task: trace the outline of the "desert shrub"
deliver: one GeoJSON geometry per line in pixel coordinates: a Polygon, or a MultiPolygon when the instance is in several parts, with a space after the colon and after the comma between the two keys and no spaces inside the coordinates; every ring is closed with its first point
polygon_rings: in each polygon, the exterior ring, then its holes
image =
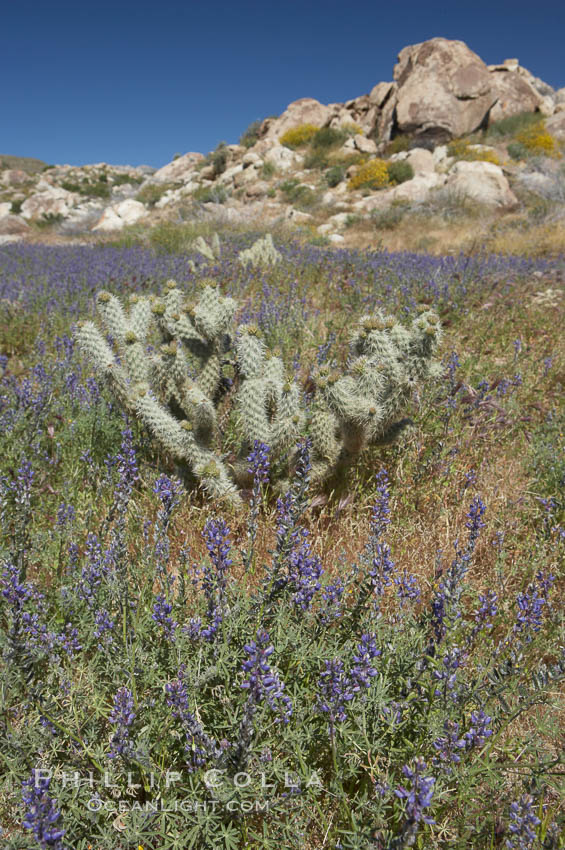
{"type": "Polygon", "coordinates": [[[33,222],[36,228],[43,229],[53,227],[63,222],[65,218],[63,214],[59,213],[43,213],[41,217],[33,222]]]}
{"type": "Polygon", "coordinates": [[[481,161],[490,162],[496,165],[500,165],[500,160],[497,154],[493,151],[477,149],[468,139],[456,139],[449,143],[447,150],[448,156],[452,157],[458,160],[473,161],[481,161]]]}
{"type": "Polygon", "coordinates": [[[86,178],[82,179],[80,183],[76,183],[72,181],[63,181],[60,186],[67,191],[78,193],[83,196],[107,199],[111,197],[111,188],[108,184],[106,175],[100,175],[98,179],[93,182],[86,178]]]}
{"type": "Polygon", "coordinates": [[[343,145],[349,135],[347,131],[341,128],[324,127],[319,129],[311,139],[311,144],[314,149],[318,149],[329,150],[343,145]]]}
{"type": "Polygon", "coordinates": [[[150,244],[158,254],[172,254],[187,253],[191,251],[195,234],[193,228],[189,225],[179,224],[175,222],[163,221],[151,228],[148,233],[148,239],[150,244]]]}
{"type": "Polygon", "coordinates": [[[277,173],[277,169],[275,165],[269,161],[265,161],[261,169],[261,176],[266,179],[270,179],[272,177],[277,173]]]}
{"type": "Polygon", "coordinates": [[[322,170],[328,167],[329,163],[329,152],[325,149],[322,148],[318,149],[310,150],[304,158],[304,168],[308,170],[322,170]]]}
{"type": "Polygon", "coordinates": [[[259,139],[259,133],[262,122],[262,120],[255,120],[249,125],[239,139],[239,144],[248,148],[252,147],[259,139]]]}
{"type": "Polygon", "coordinates": [[[560,157],[561,155],[556,140],[546,129],[543,120],[528,127],[517,133],[516,138],[517,143],[522,144],[529,155],[543,155],[553,157],[560,157]]]}
{"type": "MultiPolygon", "coordinates": [[[[103,290],[96,301],[104,332],[92,322],[81,322],[76,335],[79,346],[109,383],[119,403],[127,413],[142,422],[160,445],[211,495],[239,499],[237,487],[246,485],[247,475],[244,460],[256,440],[268,445],[279,480],[287,481],[297,438],[308,428],[312,441],[312,478],[321,483],[351,463],[367,445],[391,442],[409,422],[397,417],[410,398],[413,386],[437,372],[433,357],[441,332],[436,314],[424,308],[408,328],[380,312],[363,317],[353,332],[346,370],[341,371],[323,366],[311,377],[316,389],[314,403],[305,411],[298,386],[276,353],[268,350],[256,325],[241,325],[236,334],[233,319],[237,306],[235,300],[221,296],[214,281],[204,280],[198,300],[189,302],[174,281],[169,281],[161,298],[134,297],[127,313],[118,298],[103,290]],[[235,460],[227,467],[219,418],[232,421],[227,430],[233,435],[235,460]],[[106,335],[114,341],[114,349],[109,345],[106,335]]],[[[245,254],[245,262],[275,251],[271,239],[245,254]]]]}
{"type": "Polygon", "coordinates": [[[325,173],[324,178],[328,186],[332,188],[336,186],[341,182],[342,182],[345,176],[345,167],[338,165],[333,166],[325,173]]]}
{"type": "Polygon", "coordinates": [[[136,195],[136,200],[150,207],[154,207],[167,191],[174,188],[175,184],[153,183],[146,183],[136,195]]]}
{"type": "Polygon", "coordinates": [[[292,178],[281,183],[278,188],[283,193],[285,201],[298,207],[302,207],[307,208],[315,205],[318,199],[316,193],[309,187],[303,184],[297,178],[292,178]]]}
{"type": "Polygon", "coordinates": [[[349,181],[348,185],[350,189],[368,188],[369,189],[378,189],[386,187],[389,183],[388,165],[384,160],[376,158],[371,160],[359,168],[357,172],[349,181]]]}
{"type": "Polygon", "coordinates": [[[200,203],[212,203],[221,204],[225,203],[229,196],[228,190],[223,186],[215,186],[204,186],[200,187],[193,192],[192,195],[193,200],[200,203]]]}
{"type": "Polygon", "coordinates": [[[227,164],[228,154],[226,142],[220,142],[216,149],[209,155],[208,159],[214,170],[214,176],[218,176],[226,170],[227,164]]]}
{"type": "Polygon", "coordinates": [[[540,119],[539,113],[523,112],[503,119],[490,125],[486,132],[486,138],[500,139],[506,137],[515,136],[519,133],[539,123],[540,119]]]}
{"type": "Polygon", "coordinates": [[[412,166],[408,162],[399,160],[397,161],[387,163],[388,176],[391,183],[397,185],[412,179],[414,176],[414,172],[412,166]]]}
{"type": "Polygon", "coordinates": [[[390,156],[394,154],[410,150],[413,143],[413,139],[411,135],[407,134],[399,134],[387,143],[386,148],[386,155],[390,156]]]}
{"type": "Polygon", "coordinates": [[[116,186],[124,185],[128,184],[133,185],[138,185],[143,182],[143,177],[136,175],[132,175],[124,173],[120,173],[113,175],[112,180],[113,185],[116,186]]]}
{"type": "Polygon", "coordinates": [[[519,160],[527,158],[528,152],[526,148],[522,143],[518,142],[512,142],[507,145],[507,150],[508,154],[511,158],[515,160],[519,160]]]}
{"type": "Polygon", "coordinates": [[[394,203],[386,209],[382,210],[373,210],[370,215],[370,219],[377,230],[394,230],[402,221],[409,209],[409,204],[405,203],[394,203]]]}
{"type": "Polygon", "coordinates": [[[319,129],[316,125],[310,124],[305,124],[291,128],[284,133],[279,139],[280,144],[293,149],[300,147],[310,142],[319,129]]]}
{"type": "Polygon", "coordinates": [[[12,214],[17,215],[21,213],[22,206],[24,202],[23,200],[15,200],[11,202],[11,206],[10,210],[12,214]]]}

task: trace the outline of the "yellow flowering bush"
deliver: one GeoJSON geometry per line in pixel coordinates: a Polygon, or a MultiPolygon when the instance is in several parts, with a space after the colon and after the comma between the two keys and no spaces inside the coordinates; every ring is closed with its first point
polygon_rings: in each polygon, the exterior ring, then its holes
{"type": "Polygon", "coordinates": [[[387,164],[384,160],[376,158],[369,161],[361,166],[357,172],[349,181],[348,185],[349,189],[367,188],[378,189],[386,187],[389,183],[389,177],[387,164]]]}
{"type": "Polygon", "coordinates": [[[458,139],[451,142],[448,146],[448,155],[458,160],[475,161],[483,161],[492,163],[496,165],[501,165],[500,159],[497,153],[491,150],[482,150],[473,145],[467,139],[458,139]]]}
{"type": "Polygon", "coordinates": [[[306,123],[289,129],[279,138],[279,143],[293,149],[299,147],[309,142],[319,130],[319,127],[315,125],[306,123]]]}
{"type": "Polygon", "coordinates": [[[516,137],[516,141],[524,146],[527,152],[531,154],[537,154],[555,157],[560,157],[560,153],[554,137],[546,130],[543,120],[538,123],[521,131],[516,137]]]}

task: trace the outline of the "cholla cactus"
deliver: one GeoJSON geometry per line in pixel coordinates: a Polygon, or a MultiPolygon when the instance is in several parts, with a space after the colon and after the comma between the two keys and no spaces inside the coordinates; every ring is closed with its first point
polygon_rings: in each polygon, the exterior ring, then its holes
{"type": "Polygon", "coordinates": [[[80,322],[76,334],[79,345],[108,381],[120,403],[130,414],[139,418],[165,450],[212,495],[239,501],[238,488],[250,484],[246,458],[256,440],[270,446],[271,470],[277,473],[282,487],[289,474],[299,436],[310,432],[313,445],[313,477],[320,482],[354,459],[367,444],[391,441],[405,424],[396,418],[417,383],[434,372],[432,359],[440,333],[438,318],[427,310],[414,321],[410,330],[382,314],[364,317],[353,335],[347,372],[343,374],[321,366],[316,376],[316,394],[307,418],[296,381],[287,375],[279,353],[268,349],[257,326],[244,325],[234,334],[235,300],[222,296],[213,280],[203,280],[197,300],[188,300],[174,281],[167,282],[161,297],[132,296],[127,311],[116,297],[102,290],[97,297],[97,307],[104,333],[92,321],[80,322]],[[226,447],[221,441],[228,434],[231,464],[227,462],[226,447]]]}
{"type": "Polygon", "coordinates": [[[268,443],[274,458],[292,449],[303,427],[299,390],[286,376],[282,359],[266,349],[257,327],[243,326],[235,338],[233,331],[234,299],[222,297],[213,280],[204,280],[197,301],[187,301],[174,281],[167,282],[162,298],[132,296],[128,312],[116,297],[105,291],[98,293],[97,307],[106,336],[91,322],[79,322],[76,336],[80,347],[106,377],[120,402],[131,414],[139,417],[165,449],[192,472],[211,495],[238,499],[236,483],[244,483],[247,473],[245,459],[256,438],[268,443]],[[233,420],[239,435],[234,466],[230,470],[220,452],[218,413],[224,404],[233,377],[237,377],[237,388],[233,396],[233,420]]]}
{"type": "Polygon", "coordinates": [[[275,247],[273,242],[272,235],[269,233],[262,238],[258,240],[248,249],[240,252],[239,257],[240,262],[246,266],[249,262],[253,267],[263,265],[274,265],[282,259],[282,255],[275,247]]]}
{"type": "Polygon", "coordinates": [[[380,313],[362,317],[352,336],[347,372],[343,375],[325,365],[320,367],[315,377],[316,391],[310,425],[314,453],[312,475],[315,480],[324,480],[343,465],[348,465],[368,444],[383,444],[393,441],[410,421],[397,418],[419,382],[438,374],[441,367],[432,359],[437,347],[441,333],[438,317],[424,306],[408,330],[394,318],[380,313]]]}
{"type": "Polygon", "coordinates": [[[212,262],[219,260],[221,251],[219,237],[216,231],[212,236],[209,244],[200,236],[196,239],[193,245],[194,249],[212,262]]]}

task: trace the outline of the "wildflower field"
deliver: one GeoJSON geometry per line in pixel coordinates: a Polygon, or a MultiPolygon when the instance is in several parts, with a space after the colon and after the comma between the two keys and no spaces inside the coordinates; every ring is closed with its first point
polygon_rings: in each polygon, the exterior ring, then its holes
{"type": "Polygon", "coordinates": [[[484,255],[437,257],[421,254],[344,251],[276,238],[279,263],[255,266],[237,261],[258,235],[225,232],[217,261],[189,253],[157,253],[143,246],[12,244],[0,247],[0,847],[82,850],[171,850],[175,848],[426,848],[565,848],[563,557],[565,549],[565,348],[563,340],[565,260],[484,255]],[[346,469],[321,483],[313,475],[312,440],[306,431],[296,446],[290,481],[282,490],[273,484],[274,461],[269,445],[256,441],[247,455],[249,485],[238,504],[209,497],[119,402],[75,344],[77,321],[94,319],[96,294],[103,289],[122,298],[160,292],[172,277],[190,299],[204,277],[237,302],[236,325],[253,323],[299,386],[302,411],[316,404],[315,374],[347,361],[353,327],[378,309],[409,324],[423,305],[437,314],[442,331],[437,376],[417,386],[404,413],[411,421],[394,442],[366,448],[346,469]]]}

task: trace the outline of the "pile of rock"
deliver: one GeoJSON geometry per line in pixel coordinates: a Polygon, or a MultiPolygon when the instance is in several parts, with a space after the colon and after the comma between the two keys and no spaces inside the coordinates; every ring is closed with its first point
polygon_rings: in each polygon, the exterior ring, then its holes
{"type": "Polygon", "coordinates": [[[280,116],[263,120],[254,146],[224,145],[220,159],[194,152],[186,153],[156,171],[148,168],[115,167],[102,164],[82,167],[56,166],[35,175],[13,168],[0,171],[0,238],[18,238],[34,221],[61,222],[66,229],[102,231],[117,230],[157,214],[175,210],[180,205],[195,201],[204,203],[211,213],[233,220],[257,218],[266,223],[281,217],[299,224],[310,221],[309,212],[291,207],[280,186],[291,179],[303,190],[318,194],[320,206],[334,209],[334,214],[317,229],[337,243],[350,214],[364,215],[397,202],[423,203],[440,190],[500,209],[513,209],[518,203],[507,179],[509,171],[491,161],[457,161],[448,155],[446,143],[518,113],[538,111],[546,120],[546,128],[557,140],[565,140],[565,89],[555,90],[511,59],[489,67],[462,42],[437,38],[402,49],[391,81],[378,83],[369,93],[343,103],[323,104],[309,97],[292,102],[280,116]],[[346,181],[322,188],[311,171],[304,171],[304,155],[281,144],[281,137],[290,129],[305,124],[331,128],[354,128],[341,151],[345,159],[381,157],[388,141],[400,134],[410,134],[412,149],[393,155],[390,160],[406,160],[415,175],[404,183],[370,194],[349,191],[346,181]]]}

